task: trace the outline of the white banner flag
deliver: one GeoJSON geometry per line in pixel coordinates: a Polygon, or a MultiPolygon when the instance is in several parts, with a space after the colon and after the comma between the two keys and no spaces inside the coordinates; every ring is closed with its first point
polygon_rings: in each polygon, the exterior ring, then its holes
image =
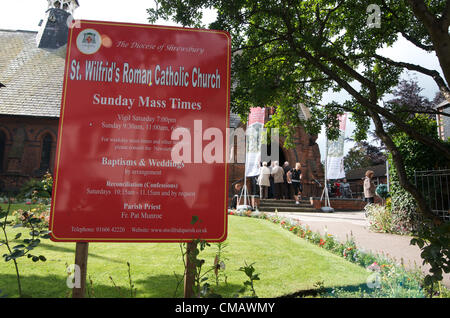
{"type": "Polygon", "coordinates": [[[343,160],[344,156],[344,147],[345,131],[347,114],[346,113],[338,116],[340,123],[340,133],[339,137],[336,141],[332,141],[328,143],[327,160],[327,179],[340,179],[345,178],[345,173],[343,160]]]}
{"type": "Polygon", "coordinates": [[[259,175],[261,156],[261,146],[262,130],[264,126],[265,110],[264,108],[257,107],[251,108],[249,116],[248,124],[246,132],[246,154],[245,175],[248,177],[256,176],[259,175]]]}

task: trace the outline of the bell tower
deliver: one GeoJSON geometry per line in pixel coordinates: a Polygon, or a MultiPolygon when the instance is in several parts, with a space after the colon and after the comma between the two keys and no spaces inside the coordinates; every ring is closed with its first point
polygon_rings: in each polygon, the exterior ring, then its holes
{"type": "Polygon", "coordinates": [[[73,20],[72,14],[79,6],[79,2],[76,0],[48,0],[48,7],[43,20],[39,23],[40,28],[37,35],[36,40],[38,48],[43,49],[62,56],[65,56],[69,27],[73,20]]]}

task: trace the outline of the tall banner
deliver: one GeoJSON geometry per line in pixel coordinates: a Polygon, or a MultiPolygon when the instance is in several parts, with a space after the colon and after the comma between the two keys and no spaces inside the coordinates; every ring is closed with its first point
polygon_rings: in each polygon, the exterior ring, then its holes
{"type": "Polygon", "coordinates": [[[344,147],[345,131],[347,114],[346,113],[338,116],[340,124],[340,133],[339,137],[336,141],[332,141],[328,143],[327,159],[327,179],[340,179],[345,178],[345,173],[343,160],[344,156],[344,147]]]}
{"type": "Polygon", "coordinates": [[[264,126],[265,109],[260,107],[253,107],[250,111],[246,133],[246,158],[245,175],[248,177],[256,176],[259,175],[261,156],[261,146],[262,130],[264,126]]]}

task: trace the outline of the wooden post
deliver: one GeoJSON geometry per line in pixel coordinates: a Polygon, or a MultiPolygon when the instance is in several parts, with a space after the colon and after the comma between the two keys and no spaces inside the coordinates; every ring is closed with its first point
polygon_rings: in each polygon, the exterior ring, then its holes
{"type": "Polygon", "coordinates": [[[80,270],[80,288],[74,287],[72,291],[72,298],[84,298],[85,294],[87,267],[88,256],[88,252],[89,242],[77,242],[76,244],[75,261],[75,265],[78,265],[80,270]]]}
{"type": "Polygon", "coordinates": [[[188,242],[187,244],[186,259],[185,278],[184,283],[184,298],[191,298],[195,297],[194,287],[195,285],[195,275],[196,267],[194,261],[196,257],[193,253],[197,246],[197,242],[188,242]]]}

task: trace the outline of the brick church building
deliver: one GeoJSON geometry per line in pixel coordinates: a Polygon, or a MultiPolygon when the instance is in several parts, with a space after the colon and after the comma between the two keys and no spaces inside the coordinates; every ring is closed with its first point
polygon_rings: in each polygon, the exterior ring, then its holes
{"type": "Polygon", "coordinates": [[[4,87],[0,88],[0,192],[13,190],[17,191],[29,178],[40,178],[47,171],[53,170],[57,136],[64,67],[64,59],[37,48],[36,43],[36,32],[0,30],[0,78],[4,87]]]}
{"type": "MultiPolygon", "coordinates": [[[[41,178],[46,171],[53,172],[57,137],[65,59],[36,47],[36,32],[22,31],[0,30],[0,82],[6,87],[0,87],[0,193],[6,191],[17,191],[29,178],[41,178]]],[[[293,168],[296,162],[302,163],[304,190],[304,196],[320,196],[320,188],[314,179],[323,181],[323,168],[320,162],[320,155],[319,148],[316,142],[317,136],[309,135],[299,126],[295,138],[295,148],[291,149],[280,148],[279,156],[280,166],[287,160],[293,168]]],[[[230,163],[229,168],[229,190],[230,195],[235,193],[233,186],[237,183],[242,183],[244,172],[244,164],[230,163]]],[[[244,127],[236,114],[230,114],[230,128],[244,127]]],[[[266,121],[270,119],[273,109],[266,109],[266,121]]],[[[308,117],[307,108],[302,108],[302,116],[308,117]]],[[[284,140],[281,135],[279,145],[283,144],[284,140]]]]}
{"type": "MultiPolygon", "coordinates": [[[[285,139],[283,136],[279,136],[279,140],[273,140],[278,144],[279,148],[278,160],[281,167],[285,161],[289,162],[290,167],[293,168],[297,162],[301,163],[303,190],[303,196],[307,197],[314,196],[314,197],[321,196],[324,173],[323,167],[320,161],[320,152],[318,144],[316,142],[317,136],[308,135],[302,127],[297,127],[294,139],[295,148],[286,149],[283,146],[285,139]]],[[[229,166],[229,194],[237,194],[234,185],[237,184],[243,185],[245,164],[232,162],[229,166]]],[[[238,115],[230,113],[230,127],[235,129],[240,127],[245,129],[245,125],[240,120],[238,115]]],[[[274,111],[272,108],[265,108],[265,122],[269,121],[274,111]]],[[[309,113],[307,107],[301,107],[300,111],[300,115],[303,119],[308,117],[309,113]]],[[[251,181],[247,179],[247,187],[251,193],[251,181]]],[[[236,146],[237,139],[233,142],[236,146]]]]}

